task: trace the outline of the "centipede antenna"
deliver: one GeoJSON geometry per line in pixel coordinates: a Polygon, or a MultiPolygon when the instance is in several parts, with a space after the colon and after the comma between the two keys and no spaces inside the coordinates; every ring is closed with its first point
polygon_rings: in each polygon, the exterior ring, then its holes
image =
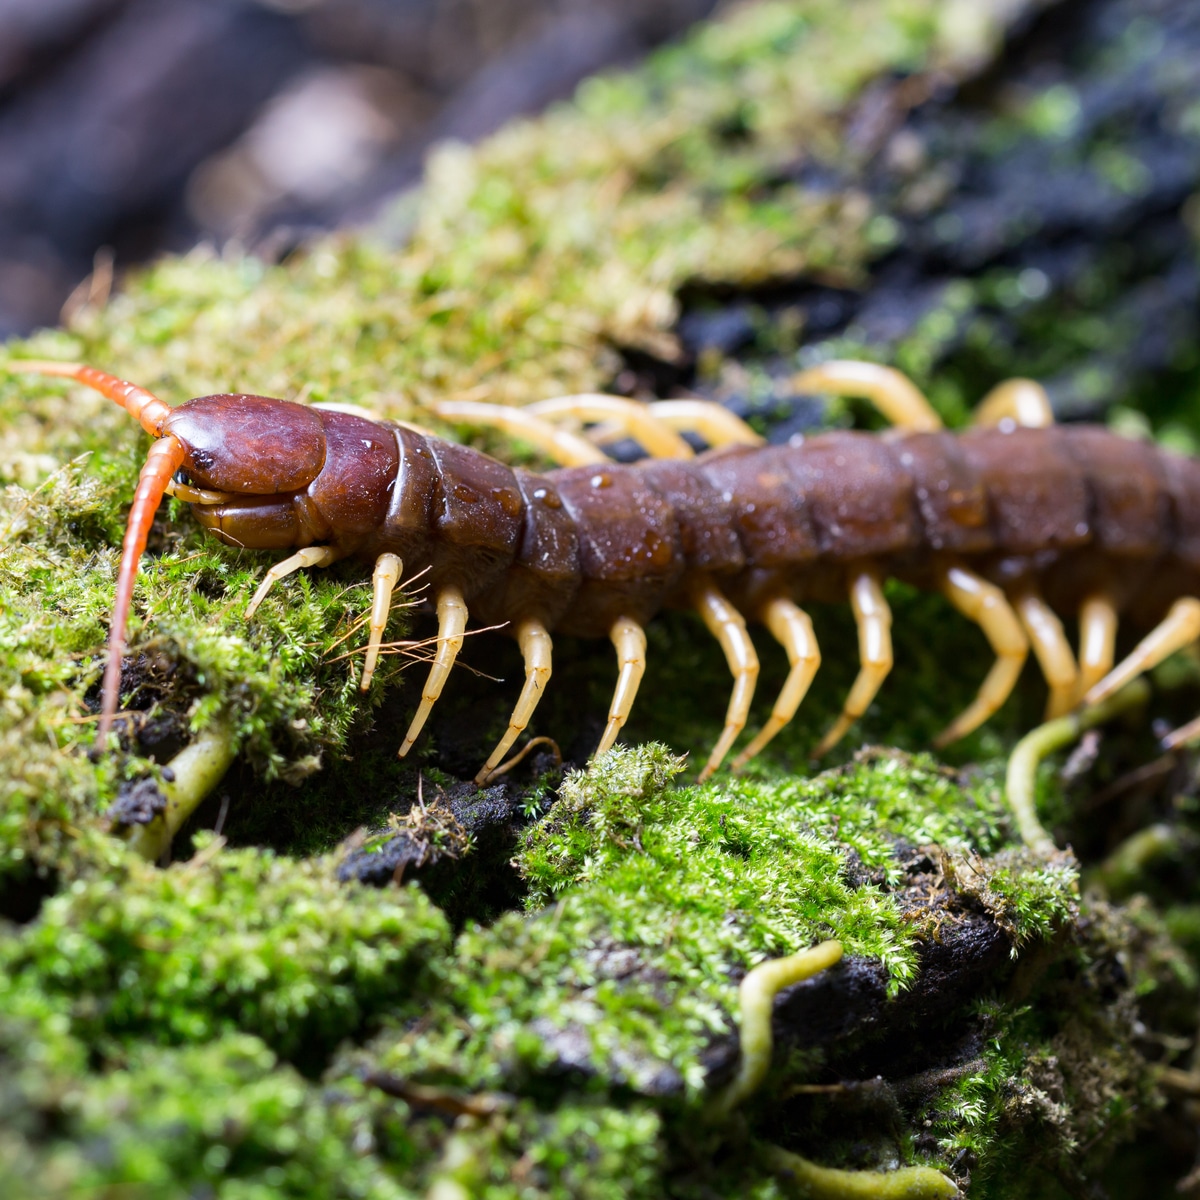
{"type": "Polygon", "coordinates": [[[81,364],[44,360],[9,360],[6,365],[10,371],[71,378],[98,392],[117,403],[139,422],[146,431],[156,437],[161,436],[163,424],[172,408],[144,388],[92,367],[81,364]]]}
{"type": "Polygon", "coordinates": [[[96,742],[103,747],[118,706],[121,668],[126,646],[126,628],[139,561],[146,545],[150,528],[168,483],[184,461],[185,448],[177,438],[168,435],[153,443],[140,473],[125,532],[109,635],[108,658],[102,684],[102,707],[96,742]]]}

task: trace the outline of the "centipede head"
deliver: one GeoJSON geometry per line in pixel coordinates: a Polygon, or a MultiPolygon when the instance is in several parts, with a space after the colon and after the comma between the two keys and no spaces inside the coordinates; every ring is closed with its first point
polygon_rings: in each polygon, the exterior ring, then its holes
{"type": "Polygon", "coordinates": [[[139,561],[163,495],[173,490],[176,474],[206,490],[190,489],[189,500],[214,507],[255,497],[272,498],[302,488],[320,472],[325,451],[319,416],[304,407],[262,397],[235,395],[200,397],[174,409],[141,387],[82,364],[29,360],[10,361],[9,370],[72,378],[118,403],[156,439],[142,468],[126,526],[110,628],[97,745],[103,746],[117,709],[128,618],[139,561]]]}

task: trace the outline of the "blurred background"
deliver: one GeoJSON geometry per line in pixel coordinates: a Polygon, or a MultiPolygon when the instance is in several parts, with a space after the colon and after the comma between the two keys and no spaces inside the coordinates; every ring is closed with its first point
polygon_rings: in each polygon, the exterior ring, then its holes
{"type": "Polygon", "coordinates": [[[580,78],[605,66],[630,62],[713,10],[717,0],[277,0],[0,0],[0,338],[55,322],[72,289],[97,266],[103,272],[203,240],[234,240],[275,258],[315,230],[367,219],[383,198],[416,182],[425,150],[437,139],[479,139],[516,114],[529,113],[571,93],[580,78]]]}

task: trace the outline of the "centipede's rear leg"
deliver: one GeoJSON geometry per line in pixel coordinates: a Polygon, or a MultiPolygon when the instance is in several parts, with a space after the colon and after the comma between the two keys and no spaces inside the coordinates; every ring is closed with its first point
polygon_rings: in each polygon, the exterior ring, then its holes
{"type": "Polygon", "coordinates": [[[528,618],[517,625],[517,640],[524,659],[525,677],[524,686],[511,716],[507,730],[475,778],[477,784],[484,784],[520,734],[527,726],[550,678],[552,669],[552,642],[548,632],[540,621],[528,618]]]}
{"type": "Polygon", "coordinates": [[[779,597],[768,602],[761,611],[761,618],[777,641],[784,647],[789,663],[789,673],[767,721],[759,732],[733,762],[732,770],[739,770],[762,750],[793,718],[809,688],[821,662],[820,652],[809,616],[788,598],[779,597]]]}
{"type": "Polygon", "coordinates": [[[1049,694],[1044,718],[1048,721],[1068,713],[1075,705],[1079,688],[1079,669],[1060,620],[1034,586],[1027,586],[1015,597],[1015,607],[1049,688],[1049,694]]]}
{"type": "Polygon", "coordinates": [[[463,642],[468,618],[468,611],[460,589],[448,584],[439,591],[436,602],[438,621],[435,658],[422,693],[422,698],[397,756],[404,757],[419,735],[435,703],[440,696],[463,642]]]}
{"type": "Polygon", "coordinates": [[[1111,696],[1139,676],[1152,669],[1172,654],[1200,638],[1200,598],[1185,597],[1176,601],[1167,615],[1135,648],[1122,662],[1089,690],[1084,697],[1084,704],[1093,705],[1111,696]]]}
{"type": "Polygon", "coordinates": [[[835,746],[850,728],[866,711],[892,667],[893,661],[891,634],[892,615],[882,590],[880,574],[876,569],[867,566],[850,579],[850,601],[857,625],[860,656],[860,670],[838,718],[811,754],[813,758],[821,757],[835,746]]]}
{"type": "Polygon", "coordinates": [[[904,374],[893,368],[870,362],[847,360],[833,360],[792,375],[790,386],[797,392],[820,393],[869,399],[895,427],[917,431],[938,431],[943,425],[941,419],[919,388],[904,374]]]}
{"type": "Polygon", "coordinates": [[[996,655],[996,659],[972,703],[934,739],[933,744],[940,748],[973,731],[1001,707],[1014,687],[1027,657],[1029,644],[1017,615],[1000,588],[963,567],[955,566],[943,571],[940,582],[942,592],[960,613],[979,625],[996,655]]]}

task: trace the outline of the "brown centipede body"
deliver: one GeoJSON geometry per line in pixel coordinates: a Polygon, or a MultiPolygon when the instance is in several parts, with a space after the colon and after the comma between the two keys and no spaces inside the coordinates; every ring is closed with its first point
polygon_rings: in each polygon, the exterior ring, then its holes
{"type": "Polygon", "coordinates": [[[437,612],[437,649],[423,694],[398,753],[412,747],[452,668],[470,618],[511,631],[524,657],[525,681],[506,733],[477,775],[485,781],[526,727],[551,675],[553,633],[610,638],[618,657],[618,678],[599,750],[611,747],[631,709],[646,662],[644,625],[665,606],[696,608],[723,650],[735,681],[722,732],[700,775],[704,779],[721,765],[746,724],[760,664],[745,623],[761,621],[786,652],[791,668],[767,722],[733,761],[743,765],[794,717],[821,659],[805,602],[850,600],[859,633],[861,667],[840,715],[813,753],[827,752],[866,709],[892,666],[891,617],[881,584],[890,575],[941,593],[985,634],[997,656],[974,701],[939,736],[940,745],[975,729],[1004,702],[1032,648],[1049,685],[1049,715],[1103,699],[1200,633],[1200,462],[1090,426],[1055,426],[1042,388],[1028,380],[1009,380],[984,398],[971,430],[949,433],[914,384],[891,368],[832,361],[795,377],[796,389],[858,395],[872,399],[895,426],[884,434],[832,432],[773,447],[719,404],[690,400],[643,404],[612,396],[568,396],[517,409],[461,401],[438,407],[444,420],[494,426],[520,436],[563,465],[539,475],[401,423],[246,394],[202,396],[172,408],[142,388],[81,364],[13,361],[9,369],[70,377],[117,401],[156,438],[139,479],[124,539],[102,696],[101,743],[116,713],[126,624],[139,561],[155,511],[168,492],[192,504],[201,525],[232,546],[292,551],[269,570],[247,609],[250,616],[272,584],[294,571],[352,558],[373,564],[373,598],[362,688],[372,681],[392,595],[402,576],[426,575],[437,612]],[[649,457],[629,465],[613,462],[562,422],[602,422],[639,440],[649,457]],[[1115,634],[1122,616],[1153,629],[1114,669],[1115,634]],[[1063,634],[1062,617],[1079,618],[1078,657],[1063,634]],[[697,455],[679,431],[695,431],[712,448],[697,455]]]}

